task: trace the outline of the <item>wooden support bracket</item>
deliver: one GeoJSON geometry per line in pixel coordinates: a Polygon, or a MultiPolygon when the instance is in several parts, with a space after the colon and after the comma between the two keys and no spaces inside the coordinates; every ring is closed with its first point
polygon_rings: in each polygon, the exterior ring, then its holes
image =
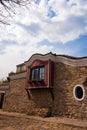
{"type": "Polygon", "coordinates": [[[29,90],[27,88],[26,90],[28,97],[28,99],[31,99],[29,90]]]}

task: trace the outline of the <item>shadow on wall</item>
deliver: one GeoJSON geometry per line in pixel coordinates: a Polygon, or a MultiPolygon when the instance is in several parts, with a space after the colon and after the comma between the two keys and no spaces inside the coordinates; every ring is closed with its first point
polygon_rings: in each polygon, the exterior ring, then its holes
{"type": "Polygon", "coordinates": [[[30,90],[30,98],[31,96],[30,101],[31,99],[34,103],[35,104],[34,108],[35,106],[33,114],[34,116],[35,114],[39,116],[47,117],[51,116],[51,112],[52,104],[53,101],[51,96],[50,91],[48,88],[43,88],[45,89],[41,88],[39,89],[34,89],[30,90]]]}

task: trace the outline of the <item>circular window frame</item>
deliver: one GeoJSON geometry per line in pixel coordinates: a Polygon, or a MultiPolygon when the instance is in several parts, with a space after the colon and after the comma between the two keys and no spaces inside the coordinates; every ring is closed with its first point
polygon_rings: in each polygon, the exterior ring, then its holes
{"type": "Polygon", "coordinates": [[[75,99],[78,101],[82,101],[85,97],[85,90],[83,86],[79,84],[75,86],[73,90],[73,94],[75,99]],[[82,98],[78,98],[76,95],[76,91],[77,87],[81,87],[82,91],[83,91],[83,95],[82,98]]]}

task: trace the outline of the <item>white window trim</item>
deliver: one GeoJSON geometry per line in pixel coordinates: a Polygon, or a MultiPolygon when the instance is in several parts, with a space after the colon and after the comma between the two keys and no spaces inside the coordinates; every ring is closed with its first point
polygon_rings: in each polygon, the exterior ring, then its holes
{"type": "Polygon", "coordinates": [[[85,95],[85,90],[83,86],[79,84],[78,84],[74,87],[73,92],[74,98],[78,101],[82,101],[84,99],[85,95]],[[83,91],[83,97],[81,99],[77,98],[77,97],[75,92],[77,87],[81,87],[83,91]]]}

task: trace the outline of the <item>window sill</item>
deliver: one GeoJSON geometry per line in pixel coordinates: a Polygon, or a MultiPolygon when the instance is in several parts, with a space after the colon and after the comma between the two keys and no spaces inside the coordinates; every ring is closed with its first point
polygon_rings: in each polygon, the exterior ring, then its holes
{"type": "Polygon", "coordinates": [[[37,89],[49,89],[49,87],[47,86],[32,86],[34,87],[28,86],[30,87],[25,88],[30,90],[37,89]]]}
{"type": "Polygon", "coordinates": [[[29,81],[27,82],[32,84],[33,83],[43,83],[45,81],[43,80],[31,80],[29,81]]]}

